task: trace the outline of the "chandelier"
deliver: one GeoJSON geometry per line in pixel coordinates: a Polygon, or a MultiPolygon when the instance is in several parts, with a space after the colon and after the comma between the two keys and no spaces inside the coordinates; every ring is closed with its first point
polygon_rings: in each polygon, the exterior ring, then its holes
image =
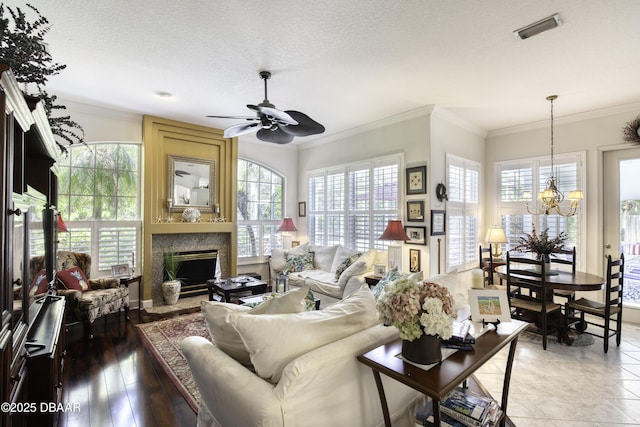
{"type": "Polygon", "coordinates": [[[553,108],[553,101],[559,96],[555,95],[551,95],[546,98],[551,103],[551,174],[546,183],[547,186],[545,190],[539,192],[537,198],[539,202],[533,211],[530,209],[529,202],[532,199],[531,192],[525,191],[521,198],[526,201],[525,205],[527,210],[530,214],[536,215],[545,214],[545,215],[556,214],[567,217],[575,215],[580,202],[583,198],[583,194],[581,190],[576,190],[570,191],[566,199],[569,200],[569,206],[567,211],[563,212],[561,204],[565,199],[565,195],[557,187],[558,179],[554,172],[554,149],[553,108]]]}

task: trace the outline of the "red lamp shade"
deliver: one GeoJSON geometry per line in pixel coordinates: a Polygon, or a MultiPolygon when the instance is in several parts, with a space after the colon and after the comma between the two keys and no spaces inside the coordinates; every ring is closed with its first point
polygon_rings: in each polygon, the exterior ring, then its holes
{"type": "Polygon", "coordinates": [[[57,220],[57,226],[58,232],[68,232],[67,226],[66,225],[63,220],[60,213],[59,215],[58,213],[57,220]]]}
{"type": "Polygon", "coordinates": [[[379,238],[379,240],[405,241],[410,240],[410,239],[405,232],[401,220],[389,220],[386,228],[382,235],[379,238]]]}
{"type": "Polygon", "coordinates": [[[282,222],[278,230],[276,231],[283,232],[297,231],[297,229],[294,224],[291,217],[285,217],[282,222]]]}

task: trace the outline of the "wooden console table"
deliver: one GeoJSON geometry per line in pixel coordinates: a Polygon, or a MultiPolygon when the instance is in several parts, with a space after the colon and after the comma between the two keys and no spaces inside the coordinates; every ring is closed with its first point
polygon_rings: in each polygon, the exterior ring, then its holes
{"type": "Polygon", "coordinates": [[[402,341],[397,339],[374,349],[357,357],[359,361],[372,369],[381,402],[385,426],[390,427],[391,422],[383,385],[381,379],[381,373],[402,383],[432,398],[433,406],[434,425],[440,425],[440,417],[439,404],[440,400],[456,387],[472,376],[475,371],[483,365],[509,343],[510,347],[504,376],[501,406],[504,413],[501,423],[503,427],[507,420],[506,416],[509,386],[512,366],[518,337],[527,327],[528,323],[516,320],[499,324],[496,330],[489,330],[478,337],[472,351],[458,351],[429,369],[425,370],[413,364],[404,361],[397,356],[401,351],[402,341]]]}

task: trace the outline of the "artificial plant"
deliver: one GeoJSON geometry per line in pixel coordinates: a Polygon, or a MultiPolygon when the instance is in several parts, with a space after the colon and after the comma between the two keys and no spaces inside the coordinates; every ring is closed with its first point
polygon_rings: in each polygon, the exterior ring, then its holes
{"type": "Polygon", "coordinates": [[[36,92],[29,94],[43,101],[43,105],[53,134],[59,139],[55,141],[63,152],[67,152],[64,143],[70,144],[83,142],[84,134],[83,127],[71,119],[69,115],[54,117],[52,113],[62,110],[67,110],[65,106],[56,103],[57,97],[48,93],[45,89],[48,78],[58,74],[65,69],[66,65],[55,62],[48,51],[44,37],[49,31],[51,27],[47,19],[31,4],[25,5],[37,16],[33,21],[29,20],[26,13],[17,7],[12,8],[0,3],[0,28],[2,32],[0,42],[0,61],[9,65],[17,81],[23,85],[26,93],[31,90],[36,92]]]}

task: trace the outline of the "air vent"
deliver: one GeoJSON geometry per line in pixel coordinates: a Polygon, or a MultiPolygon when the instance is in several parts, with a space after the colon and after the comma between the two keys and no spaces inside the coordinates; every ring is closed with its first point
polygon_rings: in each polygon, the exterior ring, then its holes
{"type": "Polygon", "coordinates": [[[514,35],[523,40],[539,34],[545,31],[556,28],[563,24],[558,14],[557,13],[533,23],[521,28],[514,31],[514,35]]]}

